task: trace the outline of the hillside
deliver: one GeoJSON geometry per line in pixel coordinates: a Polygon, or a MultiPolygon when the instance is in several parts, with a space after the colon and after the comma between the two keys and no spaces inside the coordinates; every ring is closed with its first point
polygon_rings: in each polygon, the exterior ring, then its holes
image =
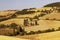
{"type": "Polygon", "coordinates": [[[6,16],[12,14],[13,14],[18,11],[20,10],[3,10],[5,11],[0,11],[0,16],[6,16]]]}
{"type": "Polygon", "coordinates": [[[51,9],[52,12],[52,8],[51,7],[36,8],[36,9],[24,9],[20,11],[20,10],[6,10],[6,11],[2,11],[0,12],[0,22],[3,21],[10,19],[16,18],[19,17],[19,18],[25,18],[28,17],[28,18],[34,18],[37,17],[41,15],[44,13],[44,14],[47,14],[49,11],[51,9]],[[47,11],[48,10],[48,11],[47,11]],[[45,11],[46,11],[46,12],[45,11]],[[45,13],[44,12],[45,12],[45,13]],[[41,14],[42,13],[42,14],[41,14]]]}
{"type": "Polygon", "coordinates": [[[34,40],[60,40],[60,31],[56,31],[56,32],[45,33],[41,34],[29,35],[23,36],[19,36],[19,35],[15,37],[22,38],[34,40]]]}
{"type": "MultiPolygon", "coordinates": [[[[58,29],[56,28],[60,27],[60,21],[56,21],[46,20],[39,20],[38,23],[40,25],[35,26],[31,26],[25,27],[25,29],[27,32],[31,31],[44,30],[51,28],[53,28],[58,29]]],[[[9,20],[1,22],[0,23],[1,24],[6,24],[7,25],[8,24],[15,23],[19,25],[25,25],[23,24],[24,20],[23,22],[24,19],[20,19],[17,18],[9,20]]]]}
{"type": "Polygon", "coordinates": [[[12,37],[0,35],[0,40],[30,40],[28,39],[24,39],[12,37]]]}
{"type": "Polygon", "coordinates": [[[29,9],[23,9],[23,10],[5,10],[5,11],[0,11],[0,40],[5,40],[5,39],[8,40],[8,38],[9,38],[10,40],[12,39],[12,40],[29,40],[30,39],[30,40],[60,40],[60,31],[59,30],[60,30],[60,8],[59,8],[60,7],[60,2],[52,3],[44,6],[44,7],[41,8],[29,8],[29,9]],[[2,35],[8,35],[8,36],[2,36],[2,35]],[[13,36],[13,37],[8,37],[8,36],[13,36]],[[15,38],[16,36],[17,38],[15,38]],[[30,33],[30,32],[32,32],[30,33]],[[40,32],[41,31],[41,32],[40,32]],[[34,34],[35,33],[35,34],[34,34]],[[40,33],[41,33],[41,34],[40,33]],[[32,35],[33,34],[33,35],[32,35]],[[22,36],[23,35],[23,36],[22,36]],[[4,38],[4,39],[3,39],[4,38]]]}
{"type": "Polygon", "coordinates": [[[47,19],[47,18],[52,20],[56,19],[54,20],[60,20],[60,13],[54,12],[55,13],[48,14],[42,17],[39,18],[42,19],[47,19]]]}
{"type": "Polygon", "coordinates": [[[56,3],[52,3],[44,6],[45,7],[60,7],[60,2],[54,2],[56,3]]]}

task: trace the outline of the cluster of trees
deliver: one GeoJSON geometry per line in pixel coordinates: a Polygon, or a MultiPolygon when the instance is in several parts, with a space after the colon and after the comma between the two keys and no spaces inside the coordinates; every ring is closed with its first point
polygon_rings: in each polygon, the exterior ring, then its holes
{"type": "Polygon", "coordinates": [[[54,11],[51,9],[49,10],[40,10],[42,11],[37,10],[37,12],[41,12],[39,15],[34,17],[34,18],[39,19],[39,17],[41,17],[47,14],[49,14],[54,11]]]}
{"type": "Polygon", "coordinates": [[[9,14],[9,17],[5,16],[0,16],[0,22],[3,21],[14,18],[16,17],[16,14],[11,14],[11,17],[9,14]]]}
{"type": "Polygon", "coordinates": [[[57,30],[54,29],[54,28],[41,31],[42,30],[35,31],[31,31],[27,33],[26,31],[22,32],[24,33],[20,35],[29,35],[38,34],[45,33],[57,31],[60,31],[60,27],[59,26],[57,30]]]}
{"type": "Polygon", "coordinates": [[[37,16],[38,15],[34,16],[35,19],[39,19],[39,17],[41,17],[47,14],[42,13],[40,14],[37,16]]]}
{"type": "Polygon", "coordinates": [[[47,18],[44,20],[53,20],[60,21],[60,19],[53,18],[51,19],[47,18]]]}
{"type": "Polygon", "coordinates": [[[57,27],[59,28],[55,30],[54,28],[41,31],[42,30],[35,31],[31,31],[28,33],[25,31],[23,35],[27,35],[38,34],[45,33],[57,31],[60,31],[60,27],[57,27]]]}
{"type": "MultiPolygon", "coordinates": [[[[13,23],[9,25],[0,24],[0,29],[3,28],[11,28],[8,30],[13,29],[13,34],[11,33],[6,34],[6,35],[11,36],[22,35],[20,36],[27,35],[36,34],[45,33],[49,32],[60,31],[60,27],[59,26],[57,30],[54,29],[54,28],[41,31],[42,30],[33,31],[33,30],[29,32],[25,31],[26,30],[21,27],[21,26],[14,23],[13,23]],[[17,30],[17,31],[16,32],[16,30],[17,30]]],[[[10,30],[10,32],[11,32],[11,31],[10,30]]]]}
{"type": "Polygon", "coordinates": [[[9,25],[0,24],[0,29],[1,29],[9,28],[10,29],[7,31],[11,32],[12,31],[8,31],[10,30],[12,29],[13,33],[14,34],[10,33],[8,33],[5,35],[13,36],[17,35],[23,32],[24,32],[24,30],[21,26],[14,23],[12,23],[9,25]]]}
{"type": "Polygon", "coordinates": [[[16,12],[17,16],[19,14],[23,15],[26,14],[31,14],[36,12],[34,11],[26,11],[29,9],[24,9],[21,11],[16,12]]]}
{"type": "Polygon", "coordinates": [[[34,20],[34,21],[30,18],[31,19],[26,18],[25,20],[24,18],[24,24],[23,22],[24,26],[28,26],[31,25],[29,26],[39,25],[37,20],[34,20]]]}
{"type": "Polygon", "coordinates": [[[57,10],[57,12],[60,12],[60,8],[55,10],[57,10]]]}

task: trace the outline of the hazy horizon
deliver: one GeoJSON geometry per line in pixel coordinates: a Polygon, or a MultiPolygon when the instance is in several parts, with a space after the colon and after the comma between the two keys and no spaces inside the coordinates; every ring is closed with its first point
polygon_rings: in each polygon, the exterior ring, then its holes
{"type": "Polygon", "coordinates": [[[56,2],[60,2],[60,0],[0,0],[0,10],[19,10],[29,8],[36,8],[43,7],[43,6],[48,4],[51,3],[56,2]]]}

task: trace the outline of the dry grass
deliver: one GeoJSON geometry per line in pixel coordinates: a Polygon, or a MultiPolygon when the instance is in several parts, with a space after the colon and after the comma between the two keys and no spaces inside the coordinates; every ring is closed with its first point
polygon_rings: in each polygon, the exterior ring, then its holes
{"type": "Polygon", "coordinates": [[[13,14],[17,11],[0,11],[0,16],[5,16],[11,14],[13,14]]]}
{"type": "Polygon", "coordinates": [[[14,37],[4,36],[0,35],[0,40],[30,40],[28,39],[23,39],[14,37]]]}
{"type": "Polygon", "coordinates": [[[40,17],[40,19],[44,19],[48,18],[51,19],[55,19],[53,18],[60,20],[60,13],[54,13],[56,12],[49,14],[42,17],[40,17]]]}
{"type": "MultiPolygon", "coordinates": [[[[46,29],[53,28],[57,29],[58,27],[60,27],[60,21],[56,21],[56,20],[42,20],[42,19],[46,19],[46,18],[53,19],[53,18],[60,19],[60,14],[59,13],[52,13],[45,16],[44,16],[40,18],[41,20],[38,21],[38,23],[39,25],[36,26],[36,25],[35,26],[25,27],[25,29],[26,31],[32,31],[33,30],[33,31],[37,31],[37,30],[46,30],[46,29]]],[[[58,32],[51,32],[52,33],[36,34],[36,35],[19,36],[19,35],[17,36],[19,38],[31,39],[31,40],[60,40],[60,32],[58,31],[58,32]]],[[[17,16],[17,18],[11,19],[10,20],[6,20],[6,21],[0,22],[0,24],[11,24],[11,23],[15,23],[20,25],[23,25],[23,20],[24,20],[24,18],[18,18],[18,17],[31,17],[31,18],[34,17],[35,15],[39,15],[40,13],[38,12],[34,14],[29,14],[29,15],[19,15],[19,16],[17,16]]],[[[3,36],[4,37],[4,39],[2,38],[2,36],[0,36],[0,37],[2,40],[5,40],[5,36],[3,36]]],[[[1,15],[6,15],[6,13],[5,12],[3,12],[4,14],[1,13],[1,15]]],[[[8,40],[9,37],[6,37],[7,39],[6,40],[8,40]]],[[[13,40],[16,40],[16,38],[13,39],[13,40]]],[[[17,39],[17,40],[21,40],[21,39],[17,39]]],[[[40,9],[37,9],[37,10],[40,10],[40,9]]],[[[44,9],[46,9],[45,7],[44,9]]],[[[43,9],[43,8],[42,8],[43,9]]],[[[13,12],[12,12],[13,13],[13,12]]],[[[8,14],[8,13],[7,14],[8,14]]],[[[11,38],[12,39],[12,38],[11,38]]]]}
{"type": "Polygon", "coordinates": [[[15,37],[22,38],[34,40],[60,40],[60,31],[56,31],[58,32],[53,32],[41,34],[30,35],[24,36],[17,36],[15,37]]]}
{"type": "MultiPolygon", "coordinates": [[[[38,23],[40,25],[35,26],[37,25],[33,26],[25,27],[26,31],[32,31],[32,30],[36,31],[37,29],[40,30],[45,30],[49,28],[53,28],[58,29],[56,28],[60,27],[60,21],[56,21],[52,20],[54,21],[50,20],[39,20],[38,23]]],[[[20,19],[17,18],[9,20],[1,22],[0,23],[1,24],[8,24],[15,23],[21,25],[23,25],[23,20],[25,19],[20,19]]]]}

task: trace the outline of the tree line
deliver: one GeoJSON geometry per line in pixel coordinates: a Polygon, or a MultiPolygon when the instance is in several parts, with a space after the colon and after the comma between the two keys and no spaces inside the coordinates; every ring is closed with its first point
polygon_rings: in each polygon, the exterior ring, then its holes
{"type": "MultiPolygon", "coordinates": [[[[21,26],[14,23],[13,23],[9,25],[0,24],[0,29],[7,28],[11,28],[8,30],[13,29],[12,32],[13,30],[13,34],[11,33],[3,34],[8,36],[12,36],[21,35],[19,36],[27,35],[38,34],[51,32],[58,31],[60,31],[60,27],[57,27],[59,28],[55,30],[54,28],[48,29],[41,31],[42,30],[33,31],[33,30],[29,32],[25,31],[25,29],[21,27],[21,26]],[[16,30],[17,30],[17,31],[16,32],[16,30]]],[[[10,30],[10,32],[11,32],[11,31],[10,30]]]]}

